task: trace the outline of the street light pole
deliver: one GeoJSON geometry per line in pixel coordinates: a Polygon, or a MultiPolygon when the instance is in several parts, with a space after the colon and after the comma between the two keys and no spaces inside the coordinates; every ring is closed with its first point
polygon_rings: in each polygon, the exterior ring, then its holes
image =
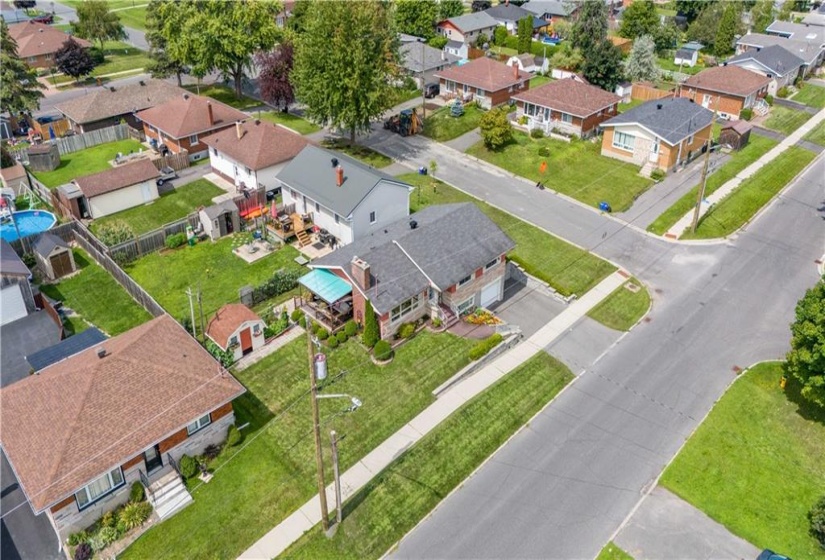
{"type": "Polygon", "coordinates": [[[691,228],[691,232],[693,233],[697,230],[700,215],[701,205],[704,198],[710,158],[712,150],[712,140],[713,130],[716,120],[716,109],[718,109],[719,97],[717,97],[716,105],[713,109],[710,134],[708,141],[708,146],[702,170],[701,181],[694,212],[691,228]]]}
{"type": "Polygon", "coordinates": [[[310,375],[311,400],[314,438],[317,469],[317,480],[321,512],[321,522],[324,532],[329,531],[328,507],[326,493],[326,486],[324,480],[324,472],[321,442],[320,424],[315,366],[312,341],[312,336],[308,328],[306,334],[307,338],[310,375]]]}
{"type": "Polygon", "coordinates": [[[336,523],[339,524],[342,522],[342,499],[338,457],[338,439],[336,431],[332,430],[330,433],[333,468],[335,488],[336,510],[336,523]]]}

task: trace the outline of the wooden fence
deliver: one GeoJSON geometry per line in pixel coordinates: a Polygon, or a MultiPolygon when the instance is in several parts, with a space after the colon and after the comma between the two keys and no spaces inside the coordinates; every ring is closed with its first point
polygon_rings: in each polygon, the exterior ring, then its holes
{"type": "Polygon", "coordinates": [[[666,97],[671,97],[675,94],[673,90],[669,91],[658,89],[653,84],[642,82],[632,84],[631,100],[641,100],[646,101],[665,98],[666,97]]]}
{"type": "Polygon", "coordinates": [[[186,218],[165,225],[157,229],[141,235],[134,239],[123,242],[107,249],[108,253],[118,262],[123,264],[132,262],[144,256],[165,248],[165,239],[170,235],[186,232],[187,226],[197,227],[199,220],[198,213],[192,213],[186,218]]]}
{"type": "MultiPolygon", "coordinates": [[[[37,233],[14,240],[9,243],[18,255],[22,256],[33,251],[33,247],[40,238],[43,233],[37,233]]],[[[74,239],[74,229],[71,222],[52,227],[48,232],[59,237],[68,244],[74,239]]]]}
{"type": "Polygon", "coordinates": [[[52,204],[53,196],[51,190],[38,180],[27,170],[29,181],[32,189],[37,196],[43,201],[49,204],[52,204]]]}
{"type": "Polygon", "coordinates": [[[76,152],[101,144],[129,139],[130,138],[129,127],[127,124],[118,124],[113,126],[71,136],[64,137],[51,140],[51,142],[57,145],[61,155],[76,152]]]}
{"type": "Polygon", "coordinates": [[[172,154],[155,159],[152,160],[153,164],[160,170],[164,167],[171,167],[176,171],[180,171],[186,169],[190,166],[188,151],[185,150],[178,154],[172,154]]]}

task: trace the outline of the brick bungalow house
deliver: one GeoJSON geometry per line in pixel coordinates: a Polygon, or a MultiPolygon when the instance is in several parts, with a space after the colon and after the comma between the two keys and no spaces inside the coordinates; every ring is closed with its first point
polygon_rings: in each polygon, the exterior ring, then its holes
{"type": "Polygon", "coordinates": [[[137,113],[136,118],[143,122],[143,130],[148,140],[154,140],[159,145],[166,145],[172,153],[177,154],[188,150],[190,161],[197,161],[208,154],[208,146],[201,140],[207,135],[234,126],[235,122],[247,120],[248,115],[234,108],[215,100],[188,93],[184,94],[169,101],[137,113]]]}
{"type": "Polygon", "coordinates": [[[744,52],[729,59],[724,64],[728,66],[737,66],[769,79],[768,93],[775,96],[779,89],[793,84],[796,79],[802,75],[804,60],[779,45],[774,45],[765,48],[744,52]]]}
{"type": "Polygon", "coordinates": [[[680,96],[690,99],[706,108],[716,111],[722,119],[739,120],[741,110],[752,108],[758,99],[764,97],[767,93],[770,79],[766,77],[733,65],[709,68],[687,79],[680,87],[680,96]]]}
{"type": "Polygon", "coordinates": [[[235,362],[245,355],[263,346],[265,342],[264,332],[265,324],[262,319],[245,305],[240,303],[233,303],[222,306],[209,322],[206,329],[206,335],[224,351],[232,349],[235,362]]]}
{"type": "MultiPolygon", "coordinates": [[[[17,54],[30,68],[51,68],[55,66],[55,54],[71,36],[64,32],[49,25],[32,21],[9,25],[9,35],[16,41],[18,48],[17,54]]],[[[90,42],[77,37],[72,37],[81,46],[88,49],[92,46],[90,42]]]]}
{"type": "Polygon", "coordinates": [[[483,109],[488,109],[506,103],[514,94],[521,93],[529,89],[529,81],[533,74],[519,70],[518,66],[509,67],[505,64],[486,57],[480,57],[460,66],[454,66],[434,74],[440,81],[440,92],[442,97],[450,98],[457,97],[465,101],[477,101],[483,109]]]}
{"type": "Polygon", "coordinates": [[[232,400],[246,391],[241,384],[223,368],[169,315],[164,315],[42,369],[38,373],[0,390],[2,431],[0,442],[35,514],[46,514],[62,543],[72,533],[88,527],[104,513],[127,501],[131,484],[139,481],[150,487],[147,496],[162,520],[192,500],[173,468],[182,455],[199,455],[207,445],[222,441],[234,419],[232,400]]]}
{"type": "Polygon", "coordinates": [[[472,202],[430,206],[310,263],[311,272],[300,279],[300,284],[314,295],[308,306],[311,314],[324,320],[332,315],[335,326],[352,317],[358,323],[363,324],[366,300],[370,301],[378,317],[382,339],[391,338],[402,323],[413,322],[426,315],[439,318],[448,323],[478,307],[485,307],[503,299],[507,252],[513,249],[516,244],[472,202]]]}
{"type": "Polygon", "coordinates": [[[642,166],[641,173],[649,176],[652,171],[659,169],[669,172],[680,164],[688,162],[701,152],[710,140],[713,112],[688,99],[680,97],[648,101],[601,124],[604,131],[601,154],[605,156],[642,166]]]}
{"type": "Polygon", "coordinates": [[[156,180],[159,176],[158,170],[152,162],[147,159],[121,165],[105,171],[77,178],[72,182],[75,189],[68,188],[58,192],[58,197],[65,193],[63,202],[72,210],[72,214],[79,218],[86,217],[99,218],[156,200],[159,196],[156,180]],[[80,195],[72,198],[69,193],[78,191],[80,195]]]}
{"type": "Polygon", "coordinates": [[[484,12],[475,12],[440,21],[436,26],[436,32],[445,37],[450,41],[454,41],[466,44],[474,44],[480,35],[484,34],[489,40],[500,22],[484,12]]]}
{"type": "Polygon", "coordinates": [[[537,88],[512,96],[517,105],[517,118],[527,116],[527,129],[539,128],[548,134],[553,129],[583,137],[587,137],[595,133],[601,123],[617,114],[617,107],[621,100],[619,96],[592,85],[570,78],[547,83],[537,88]]]}
{"type": "Polygon", "coordinates": [[[209,147],[210,164],[213,171],[238,187],[242,185],[251,188],[263,187],[268,190],[275,189],[278,184],[276,176],[281,169],[299,153],[308,143],[302,136],[281,126],[258,120],[247,120],[243,122],[237,122],[233,128],[227,128],[203,138],[202,143],[209,147]]]}

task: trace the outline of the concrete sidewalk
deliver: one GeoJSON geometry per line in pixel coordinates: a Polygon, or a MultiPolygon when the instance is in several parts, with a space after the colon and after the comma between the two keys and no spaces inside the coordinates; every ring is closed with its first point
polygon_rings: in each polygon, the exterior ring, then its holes
{"type": "MultiPolygon", "coordinates": [[[[488,365],[442,394],[435,402],[341,475],[342,499],[347,500],[361,490],[374,477],[462,406],[487,389],[508,373],[515,369],[571,328],[591,309],[608,296],[628,279],[627,273],[616,271],[569,306],[532,336],[488,365]]],[[[276,557],[321,521],[320,500],[316,495],[278,525],[242,554],[239,558],[268,560],[276,557]]],[[[333,484],[327,487],[328,504],[333,504],[335,500],[333,484]]]]}
{"type": "MultiPolygon", "coordinates": [[[[825,120],[825,108],[811,118],[777,145],[722,186],[712,194],[703,200],[700,209],[700,217],[706,213],[712,205],[722,200],[739,187],[741,183],[752,176],[790,147],[795,145],[807,134],[825,120]]],[[[691,210],[666,232],[665,237],[676,239],[680,237],[692,223],[694,210],[691,210]]]]}

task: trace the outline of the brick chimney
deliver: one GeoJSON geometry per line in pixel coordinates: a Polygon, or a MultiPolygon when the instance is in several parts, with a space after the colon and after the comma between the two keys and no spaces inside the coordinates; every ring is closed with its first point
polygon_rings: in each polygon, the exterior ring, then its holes
{"type": "Polygon", "coordinates": [[[344,179],[344,170],[342,166],[338,165],[335,169],[336,177],[336,181],[337,187],[341,187],[343,185],[344,179]]]}
{"type": "MultiPolygon", "coordinates": [[[[243,135],[242,121],[238,121],[234,124],[236,124],[236,131],[237,137],[240,141],[243,135]]],[[[211,109],[210,112],[211,114],[211,109]]]]}
{"type": "Polygon", "coordinates": [[[519,77],[519,67],[518,62],[515,62],[513,65],[513,74],[515,79],[518,79],[519,77]]]}
{"type": "Polygon", "coordinates": [[[351,262],[351,275],[352,277],[360,287],[366,290],[370,287],[370,265],[364,260],[356,256],[354,256],[351,262]]]}
{"type": "Polygon", "coordinates": [[[207,101],[207,105],[208,121],[209,126],[213,126],[215,123],[214,124],[213,108],[211,102],[207,101]]]}

